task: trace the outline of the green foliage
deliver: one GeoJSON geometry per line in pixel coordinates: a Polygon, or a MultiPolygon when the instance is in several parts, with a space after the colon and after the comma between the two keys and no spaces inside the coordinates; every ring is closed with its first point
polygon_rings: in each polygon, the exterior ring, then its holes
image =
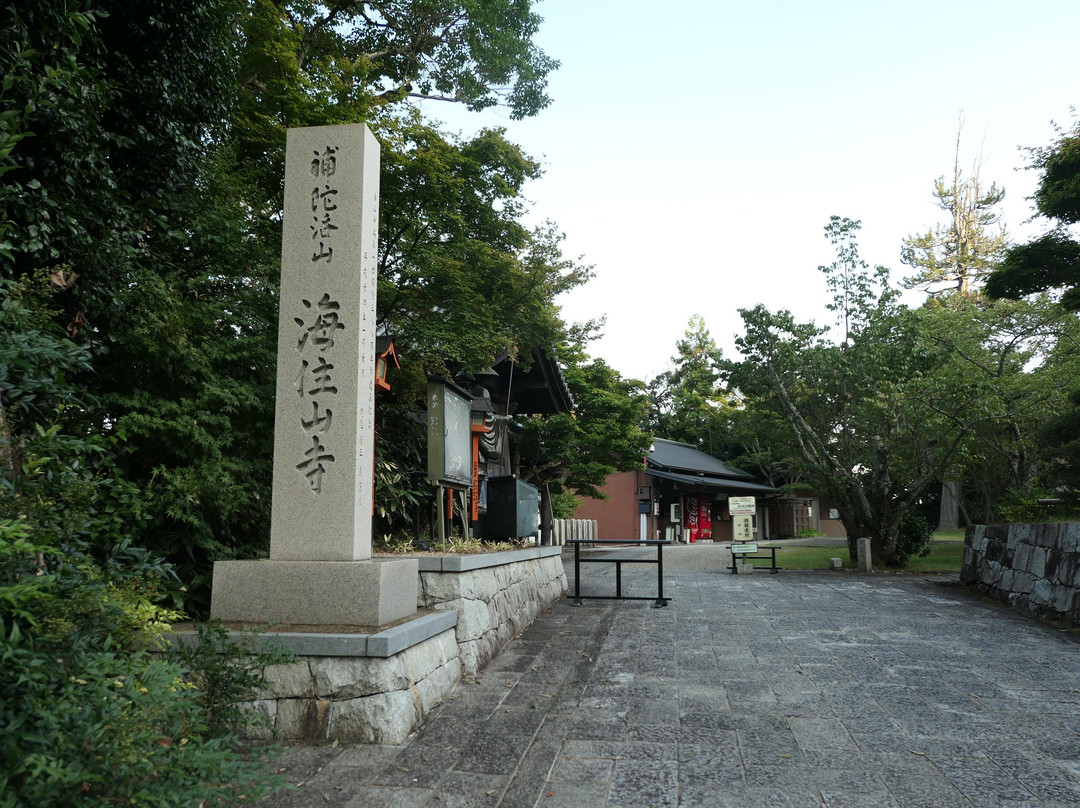
{"type": "Polygon", "coordinates": [[[966,177],[959,168],[959,135],[953,175],[948,184],[942,176],[935,181],[934,196],[938,207],[947,214],[948,221],[923,234],[906,238],[901,254],[902,262],[916,269],[916,274],[903,282],[907,288],[922,287],[932,296],[946,299],[953,295],[964,297],[973,293],[976,284],[998,263],[1008,246],[1008,239],[996,208],[1004,198],[1005,192],[994,183],[986,190],[981,184],[977,165],[971,177],[966,177]]]}
{"type": "Polygon", "coordinates": [[[103,378],[136,382],[112,384],[101,396],[113,430],[125,436],[124,474],[140,482],[148,500],[145,541],[168,556],[191,587],[188,608],[196,612],[206,607],[205,575],[210,561],[225,555],[252,556],[267,546],[271,492],[275,342],[273,285],[241,276],[250,261],[241,260],[213,276],[200,273],[168,279],[151,273],[129,293],[127,304],[140,314],[94,365],[103,378]]]}
{"type": "Polygon", "coordinates": [[[691,315],[684,337],[676,343],[678,354],[672,359],[673,367],[653,379],[649,385],[651,404],[649,424],[653,433],[663,438],[688,443],[710,454],[729,454],[725,439],[729,433],[732,408],[724,387],[719,383],[725,363],[722,354],[709,333],[702,315],[691,315]]]}
{"type": "MultiPolygon", "coordinates": [[[[242,5],[232,0],[204,0],[176,7],[164,3],[111,0],[98,10],[76,14],[61,4],[25,4],[4,18],[0,62],[6,79],[2,94],[4,126],[21,137],[10,151],[0,191],[0,217],[17,234],[0,263],[0,275],[28,311],[27,324],[13,339],[39,367],[49,370],[51,342],[37,342],[37,334],[69,334],[63,350],[78,352],[78,366],[67,362],[68,404],[83,403],[65,414],[74,432],[127,437],[126,450],[118,459],[124,475],[144,492],[142,518],[130,518],[129,537],[167,553],[191,575],[227,546],[256,547],[265,540],[273,362],[273,285],[263,282],[266,253],[245,234],[249,211],[237,197],[238,187],[221,163],[209,161],[210,145],[223,134],[236,93],[235,63],[237,50],[230,23],[242,5]],[[53,294],[41,293],[46,278],[53,294]]],[[[45,420],[38,395],[34,412],[9,410],[13,433],[45,420]]],[[[32,388],[32,367],[8,365],[25,391],[32,388]]]]}
{"type": "Polygon", "coordinates": [[[0,456],[16,460],[10,455],[16,448],[10,442],[11,435],[31,431],[34,424],[45,422],[58,407],[75,404],[70,378],[90,368],[88,352],[53,326],[48,316],[48,306],[51,296],[48,291],[34,289],[32,277],[20,283],[0,277],[0,409],[0,456]]]}
{"type": "Polygon", "coordinates": [[[0,805],[40,808],[46,806],[133,804],[143,806],[219,805],[242,799],[258,799],[280,786],[280,779],[243,761],[225,739],[202,739],[206,727],[197,692],[184,687],[181,668],[143,653],[88,650],[42,652],[9,626],[3,627],[8,635],[0,639],[0,726],[0,805]]]}
{"type": "Polygon", "coordinates": [[[275,788],[278,782],[234,752],[229,736],[214,738],[220,716],[206,712],[207,696],[187,683],[187,670],[143,650],[157,646],[179,613],[161,606],[161,598],[176,581],[171,569],[146,551],[131,545],[130,534],[138,521],[142,501],[111,460],[112,443],[97,436],[67,435],[58,423],[16,437],[18,465],[0,467],[4,496],[0,498],[0,795],[0,805],[29,806],[105,805],[120,802],[151,806],[187,806],[203,800],[212,805],[241,797],[256,798],[275,788]]]}
{"type": "Polygon", "coordinates": [[[1052,487],[1051,497],[1064,498],[1075,504],[1080,498],[1080,390],[1074,390],[1070,393],[1068,402],[1042,423],[1040,436],[1047,449],[1048,461],[1054,472],[1052,477],[1048,475],[1047,481],[1052,487]]]}
{"type": "Polygon", "coordinates": [[[243,47],[239,68],[241,95],[232,134],[238,149],[238,168],[258,193],[252,201],[256,210],[269,215],[280,211],[286,127],[372,122],[395,115],[393,109],[410,96],[432,96],[464,104],[471,109],[483,109],[498,104],[508,107],[514,119],[535,115],[550,102],[546,94],[546,76],[559,66],[531,42],[541,18],[531,11],[531,0],[494,0],[482,3],[447,0],[338,0],[328,3],[286,0],[251,0],[238,21],[243,47]]]}
{"type": "Polygon", "coordinates": [[[513,119],[534,115],[550,103],[545,91],[547,74],[559,66],[531,42],[542,19],[531,10],[532,0],[492,0],[480,4],[454,0],[338,0],[326,3],[261,0],[250,4],[243,26],[250,47],[244,70],[245,88],[262,102],[288,98],[293,113],[307,101],[318,107],[334,105],[347,107],[352,114],[372,106],[393,103],[411,95],[457,101],[476,111],[499,104],[507,106],[513,119]]]}
{"type": "Polygon", "coordinates": [[[1058,130],[1058,139],[1048,147],[1031,149],[1032,167],[1042,173],[1034,198],[1036,211],[1055,225],[1055,229],[1025,245],[1018,245],[1009,251],[1000,265],[988,278],[985,289],[988,295],[997,298],[1019,298],[1036,292],[1064,289],[1061,299],[1062,306],[1071,311],[1080,311],[1080,245],[1068,228],[1080,221],[1080,120],[1068,131],[1058,130]]]}
{"type": "Polygon", "coordinates": [[[1080,275],[1080,244],[1063,230],[1055,230],[1027,244],[1014,247],[987,281],[985,289],[991,297],[1017,299],[1036,292],[1065,288],[1060,300],[1062,306],[1072,311],[1080,311],[1080,291],[1077,286],[1080,275]]]}
{"type": "Polygon", "coordinates": [[[150,806],[187,806],[203,800],[212,805],[243,797],[254,799],[270,792],[281,783],[234,752],[229,737],[213,738],[201,694],[185,683],[185,670],[143,650],[176,615],[155,605],[165,569],[146,554],[124,545],[110,549],[103,561],[95,561],[89,545],[69,530],[66,545],[53,544],[32,521],[0,518],[0,805],[31,807],[127,803],[150,806]]]}
{"type": "Polygon", "coordinates": [[[567,491],[558,491],[552,493],[551,500],[553,518],[557,519],[566,518],[572,518],[581,503],[581,498],[567,491]]]}
{"type": "Polygon", "coordinates": [[[522,183],[539,175],[538,165],[496,130],[459,143],[394,106],[413,91],[452,95],[475,108],[506,102],[516,117],[543,107],[545,75],[555,65],[530,42],[540,19],[520,0],[475,4],[201,0],[178,7],[157,1],[108,0],[91,11],[73,11],[63,4],[19,5],[0,21],[0,282],[27,312],[5,349],[25,364],[5,363],[4,372],[21,375],[18,391],[4,390],[6,414],[0,433],[25,433],[33,423],[46,423],[56,402],[42,386],[57,367],[68,395],[67,424],[76,432],[123,438],[124,451],[113,455],[121,474],[142,492],[135,542],[167,555],[187,584],[184,603],[195,612],[206,610],[210,562],[219,557],[265,553],[268,540],[283,146],[287,126],[369,122],[384,145],[380,269],[380,327],[394,330],[414,369],[390,407],[380,402],[380,432],[388,447],[378,474],[384,522],[400,522],[417,496],[414,436],[398,438],[388,421],[408,419],[425,373],[480,367],[511,346],[553,345],[563,333],[553,298],[587,279],[588,272],[559,254],[560,236],[550,224],[531,230],[523,225],[522,183]]]}
{"type": "Polygon", "coordinates": [[[911,557],[924,557],[930,554],[933,529],[931,525],[925,518],[915,511],[907,511],[901,520],[898,533],[897,548],[897,564],[904,565],[911,557]]]}
{"type": "Polygon", "coordinates": [[[524,183],[541,175],[538,164],[506,140],[502,130],[486,130],[465,143],[442,134],[412,114],[381,118],[375,130],[384,146],[381,177],[378,317],[381,328],[396,336],[413,363],[419,359],[431,373],[481,368],[512,345],[524,356],[535,346],[550,348],[561,338],[563,328],[553,304],[554,298],[586,281],[591,271],[562,257],[559,247],[562,237],[550,224],[530,231],[520,222],[525,212],[522,190],[524,183]]]}
{"type": "Polygon", "coordinates": [[[599,497],[608,475],[618,471],[640,469],[651,438],[643,429],[647,403],[641,383],[635,380],[626,380],[601,359],[588,359],[580,345],[567,344],[559,358],[564,361],[564,375],[575,404],[574,412],[522,419],[520,449],[522,460],[521,477],[547,489],[554,495],[562,493],[588,497],[599,497]]]}
{"type": "Polygon", "coordinates": [[[990,523],[1001,518],[998,507],[1012,497],[1026,498],[1035,488],[1059,486],[1064,469],[1053,447],[1066,432],[1051,433],[1046,430],[1048,418],[1062,417],[1069,408],[1068,396],[1080,369],[1080,356],[1075,349],[1080,333],[1080,322],[1051,301],[1045,294],[1024,301],[990,300],[984,298],[954,299],[949,306],[926,306],[918,312],[922,335],[947,351],[949,358],[937,375],[970,385],[973,397],[965,418],[970,429],[953,460],[953,473],[964,482],[964,497],[969,520],[990,523]]]}
{"type": "Polygon", "coordinates": [[[898,303],[896,292],[887,287],[888,271],[881,267],[871,270],[859,257],[855,238],[859,223],[834,217],[825,231],[837,250],[837,262],[822,269],[834,299],[828,308],[835,313],[840,333],[835,341],[825,339],[827,330],[810,323],[797,323],[788,312],[771,313],[762,306],[741,312],[746,330],[736,343],[745,360],[731,366],[731,381],[749,408],[773,414],[764,426],[779,418],[786,428],[750,446],[772,440],[771,453],[787,454],[787,466],[801,474],[801,483],[830,496],[836,502],[851,544],[857,537],[871,537],[874,556],[887,564],[898,564],[917,547],[915,527],[902,527],[929,484],[937,479],[968,431],[962,417],[971,404],[971,392],[963,378],[939,376],[946,351],[921,337],[917,316],[898,303]]]}
{"type": "Polygon", "coordinates": [[[167,657],[185,671],[185,683],[194,690],[209,733],[216,736],[226,736],[248,724],[258,722],[260,717],[245,706],[266,684],[262,671],[267,666],[293,661],[294,655],[279,643],[265,642],[260,629],[244,629],[236,640],[218,620],[197,624],[195,640],[191,644],[182,642],[172,648],[167,657]]]}
{"type": "Polygon", "coordinates": [[[8,130],[22,136],[10,154],[13,164],[0,188],[0,216],[18,228],[19,238],[12,240],[3,276],[18,277],[63,264],[78,278],[63,304],[61,324],[82,330],[89,322],[104,335],[126,314],[119,304],[126,275],[170,228],[179,229],[177,201],[184,199],[197,174],[206,139],[219,130],[233,94],[229,21],[239,2],[207,0],[183,6],[137,0],[110,0],[89,11],[72,11],[69,3],[21,4],[9,8],[0,31],[0,72],[5,78],[0,102],[8,130]]]}
{"type": "Polygon", "coordinates": [[[1072,521],[1080,520],[1080,504],[1075,495],[1075,490],[1069,492],[1069,497],[1060,498],[1061,491],[1051,491],[1044,489],[1037,489],[1026,492],[1010,492],[999,505],[999,521],[1025,523],[1046,523],[1072,521]]]}

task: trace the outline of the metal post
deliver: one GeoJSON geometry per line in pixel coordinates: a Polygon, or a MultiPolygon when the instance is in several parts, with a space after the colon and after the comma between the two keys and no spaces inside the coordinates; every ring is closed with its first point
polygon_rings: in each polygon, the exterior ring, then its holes
{"type": "Polygon", "coordinates": [[[436,507],[437,523],[437,530],[436,537],[441,548],[446,544],[446,529],[444,507],[444,487],[439,483],[436,487],[437,493],[437,503],[436,507]]]}
{"type": "Polygon", "coordinates": [[[658,595],[655,606],[667,606],[667,600],[664,596],[663,589],[663,546],[661,543],[657,548],[658,587],[658,595]]]}
{"type": "Polygon", "coordinates": [[[580,543],[575,542],[574,547],[574,563],[575,589],[574,598],[572,602],[575,606],[581,606],[580,589],[580,582],[581,578],[580,569],[580,543]]]}

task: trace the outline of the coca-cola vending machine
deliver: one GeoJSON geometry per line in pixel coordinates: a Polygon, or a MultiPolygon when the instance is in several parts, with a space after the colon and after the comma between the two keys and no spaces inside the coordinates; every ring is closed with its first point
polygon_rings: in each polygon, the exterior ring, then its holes
{"type": "Polygon", "coordinates": [[[686,533],[687,541],[712,540],[711,496],[700,494],[689,494],[683,496],[683,526],[686,533]]]}

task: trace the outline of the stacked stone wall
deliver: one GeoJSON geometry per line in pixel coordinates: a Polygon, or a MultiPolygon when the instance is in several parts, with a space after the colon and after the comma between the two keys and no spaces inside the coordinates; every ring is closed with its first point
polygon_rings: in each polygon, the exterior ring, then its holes
{"type": "Polygon", "coordinates": [[[267,687],[250,706],[255,718],[248,729],[249,736],[261,738],[344,741],[398,745],[429,711],[434,708],[461,677],[462,670],[455,635],[452,628],[390,657],[305,656],[292,663],[269,666],[263,671],[267,687]]]}
{"type": "Polygon", "coordinates": [[[1080,623],[1080,522],[1047,524],[972,525],[967,528],[961,582],[983,593],[1033,615],[1068,619],[1080,623]]]}
{"type": "Polygon", "coordinates": [[[266,689],[247,705],[254,719],[245,730],[249,737],[390,744],[402,743],[426,714],[437,705],[462,677],[475,675],[544,610],[567,591],[567,580],[558,548],[538,548],[473,556],[420,557],[418,608],[439,612],[437,623],[447,626],[413,642],[415,621],[405,621],[378,634],[351,639],[366,641],[365,650],[327,652],[340,635],[328,635],[313,641],[309,635],[291,635],[286,631],[272,636],[298,653],[297,661],[265,668],[266,689]],[[376,640],[394,645],[394,650],[378,650],[376,640]]]}
{"type": "Polygon", "coordinates": [[[474,676],[546,608],[567,591],[567,579],[560,554],[522,561],[464,570],[425,570],[423,560],[421,564],[418,609],[456,610],[458,614],[456,630],[463,675],[474,676]]]}

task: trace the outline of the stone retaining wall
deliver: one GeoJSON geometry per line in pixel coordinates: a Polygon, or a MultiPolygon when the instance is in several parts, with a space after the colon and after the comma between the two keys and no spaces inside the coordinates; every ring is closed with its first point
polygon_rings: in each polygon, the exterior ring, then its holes
{"type": "Polygon", "coordinates": [[[419,557],[418,607],[425,613],[370,635],[278,631],[265,634],[265,640],[280,642],[298,654],[295,662],[265,668],[267,687],[249,707],[263,718],[247,728],[250,737],[390,744],[402,743],[419,722],[463,676],[474,676],[545,609],[568,589],[559,547],[542,547],[480,555],[419,557]]]}
{"type": "Polygon", "coordinates": [[[262,717],[253,723],[249,733],[252,737],[316,741],[323,740],[386,744],[401,744],[423,717],[439,703],[461,676],[461,665],[454,629],[450,629],[389,657],[308,656],[291,663],[267,667],[264,672],[268,687],[250,707],[262,717]]]}
{"type": "Polygon", "coordinates": [[[568,585],[559,547],[542,547],[481,555],[420,558],[420,589],[418,595],[418,609],[456,610],[458,616],[456,629],[463,676],[475,675],[492,659],[543,610],[565,593],[568,585]]]}
{"type": "Polygon", "coordinates": [[[968,527],[965,539],[964,560],[960,578],[962,583],[1021,610],[1038,616],[1065,617],[1080,623],[1080,523],[974,525],[968,527]]]}

